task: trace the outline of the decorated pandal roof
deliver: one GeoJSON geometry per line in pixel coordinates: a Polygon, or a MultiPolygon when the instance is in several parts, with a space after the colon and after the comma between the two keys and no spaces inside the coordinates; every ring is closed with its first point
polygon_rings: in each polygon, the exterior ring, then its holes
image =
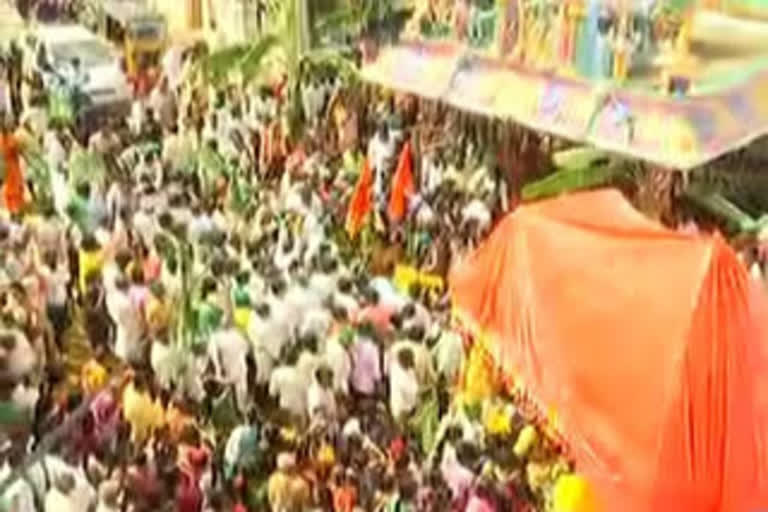
{"type": "MultiPolygon", "coordinates": [[[[508,119],[534,129],[675,169],[687,169],[696,167],[747,144],[768,132],[768,37],[768,26],[751,23],[748,44],[739,44],[753,49],[748,56],[738,48],[728,48],[710,40],[704,53],[697,52],[696,40],[680,51],[680,41],[635,41],[634,60],[627,67],[632,71],[616,74],[618,51],[613,52],[606,67],[587,62],[582,59],[595,54],[593,43],[583,42],[589,30],[582,18],[570,43],[571,61],[544,66],[530,47],[520,50],[520,32],[485,36],[488,47],[477,45],[483,38],[482,30],[476,30],[461,40],[405,34],[400,44],[380,49],[376,58],[364,65],[363,78],[390,88],[440,100],[462,109],[484,115],[508,119]],[[507,42],[507,54],[499,50],[507,42]],[[654,49],[640,52],[638,46],[654,49]],[[765,38],[757,41],[760,29],[765,38]]],[[[704,16],[707,25],[697,29],[710,37],[718,33],[731,40],[741,21],[704,16]]],[[[556,24],[544,31],[550,39],[558,39],[556,24]]],[[[631,21],[622,26],[643,27],[642,22],[631,21]]],[[[697,33],[696,27],[686,27],[686,35],[697,33]]],[[[531,33],[535,28],[527,27],[521,31],[531,33]]]]}

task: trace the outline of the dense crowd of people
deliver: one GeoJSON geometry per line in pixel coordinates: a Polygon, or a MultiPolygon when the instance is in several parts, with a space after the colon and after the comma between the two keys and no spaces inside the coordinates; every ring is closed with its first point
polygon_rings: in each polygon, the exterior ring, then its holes
{"type": "Polygon", "coordinates": [[[55,121],[41,128],[22,115],[19,124],[6,114],[0,139],[4,165],[0,279],[0,369],[5,443],[0,447],[0,510],[14,511],[332,511],[491,511],[544,510],[551,505],[553,484],[571,469],[559,446],[534,425],[515,402],[495,394],[475,398],[472,389],[488,385],[480,376],[486,362],[467,353],[468,337],[452,327],[447,269],[479,242],[508,206],[508,193],[471,142],[460,159],[451,160],[447,150],[425,148],[411,114],[389,96],[357,107],[342,84],[330,79],[305,80],[300,91],[305,130],[299,136],[289,130],[290,90],[243,85],[211,86],[190,77],[166,76],[148,97],[137,101],[129,119],[106,122],[84,143],[55,121]]]}

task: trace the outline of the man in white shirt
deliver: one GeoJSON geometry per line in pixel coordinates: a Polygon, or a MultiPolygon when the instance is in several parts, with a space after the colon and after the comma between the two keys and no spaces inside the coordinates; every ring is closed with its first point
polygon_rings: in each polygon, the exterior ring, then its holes
{"type": "Polygon", "coordinates": [[[368,147],[368,157],[370,162],[373,167],[374,177],[374,195],[378,211],[383,211],[386,207],[388,198],[386,193],[388,185],[389,173],[396,151],[395,139],[390,132],[387,123],[382,123],[377,133],[371,140],[368,147]]]}
{"type": "Polygon", "coordinates": [[[243,412],[247,405],[248,394],[247,365],[247,356],[250,351],[249,343],[237,328],[229,328],[214,332],[208,343],[208,354],[213,366],[216,379],[224,385],[234,385],[235,389],[237,405],[243,412]]]}
{"type": "Polygon", "coordinates": [[[462,216],[464,224],[467,224],[471,222],[475,224],[475,231],[474,235],[479,235],[485,232],[490,227],[492,218],[490,211],[485,203],[479,199],[473,199],[462,211],[462,216]]]}
{"type": "Polygon", "coordinates": [[[435,372],[432,357],[427,347],[423,342],[424,331],[420,328],[412,328],[408,334],[408,338],[397,341],[393,344],[385,357],[385,370],[396,361],[397,354],[406,349],[413,354],[414,360],[414,369],[421,389],[425,389],[435,384],[435,372]]]}
{"type": "Polygon", "coordinates": [[[175,170],[181,168],[185,162],[185,160],[188,156],[189,148],[186,147],[185,140],[179,134],[177,125],[174,125],[165,129],[163,144],[162,162],[170,164],[171,168],[175,170]]]}
{"type": "Polygon", "coordinates": [[[349,381],[352,370],[351,356],[339,336],[333,336],[326,341],[325,352],[325,362],[332,371],[333,381],[333,389],[338,392],[347,395],[349,391],[349,381]]]}
{"type": "Polygon", "coordinates": [[[133,227],[136,232],[141,238],[145,245],[151,244],[154,239],[155,234],[158,232],[159,228],[156,221],[153,208],[148,204],[144,204],[134,215],[132,221],[133,227]]]}
{"type": "Polygon", "coordinates": [[[39,269],[46,295],[46,314],[52,330],[52,335],[56,345],[61,352],[63,348],[63,334],[67,326],[68,304],[68,285],[70,278],[69,271],[66,265],[60,264],[56,253],[49,251],[44,254],[44,265],[39,269]]]}
{"type": "MultiPolygon", "coordinates": [[[[35,498],[36,487],[30,475],[29,474],[16,479],[6,490],[0,498],[0,510],[6,510],[10,512],[38,512],[36,507],[35,498]]],[[[9,477],[11,473],[19,464],[23,463],[23,451],[17,447],[13,447],[7,461],[5,461],[0,470],[0,478],[4,481],[9,477]]]]}
{"type": "Polygon", "coordinates": [[[370,282],[370,287],[375,290],[379,298],[378,305],[384,307],[397,311],[401,311],[409,302],[408,298],[397,291],[389,278],[381,277],[375,277],[370,282]]]}
{"type": "Polygon", "coordinates": [[[141,363],[143,356],[143,341],[144,327],[141,315],[131,300],[128,292],[129,288],[127,280],[121,276],[117,281],[114,289],[108,291],[112,296],[109,301],[111,309],[109,312],[116,325],[115,355],[127,363],[141,363]]]}
{"type": "Polygon", "coordinates": [[[307,385],[306,379],[301,376],[296,366],[288,365],[284,365],[277,368],[273,371],[270,379],[269,390],[270,396],[278,398],[280,407],[298,419],[304,418],[306,411],[307,385]]]}
{"type": "Polygon", "coordinates": [[[36,366],[38,361],[38,357],[35,350],[25,334],[19,330],[13,329],[3,329],[0,333],[0,358],[4,363],[0,372],[0,376],[11,381],[18,381],[29,375],[36,366]]]}
{"type": "Polygon", "coordinates": [[[279,360],[280,353],[282,349],[282,341],[279,343],[269,343],[276,338],[272,335],[274,326],[271,316],[270,307],[264,303],[256,306],[251,314],[248,324],[248,338],[251,343],[252,351],[256,364],[257,373],[256,378],[257,383],[261,385],[268,385],[274,367],[275,361],[279,360]]]}
{"type": "Polygon", "coordinates": [[[327,365],[320,365],[313,374],[312,380],[307,392],[307,398],[308,414],[311,422],[317,419],[331,420],[336,418],[337,408],[333,390],[333,372],[327,365]]]}
{"type": "Polygon", "coordinates": [[[390,412],[396,420],[401,421],[409,414],[415,410],[419,400],[419,384],[416,376],[415,363],[415,356],[412,350],[408,347],[404,347],[399,350],[393,352],[393,356],[388,369],[389,379],[390,401],[390,412]]]}
{"type": "Polygon", "coordinates": [[[462,365],[464,361],[464,350],[463,341],[460,335],[453,330],[447,329],[441,332],[437,342],[431,350],[436,366],[438,373],[445,378],[448,384],[452,384],[456,382],[462,365]]]}
{"type": "Polygon", "coordinates": [[[163,126],[169,126],[176,122],[175,101],[175,94],[169,87],[169,83],[167,78],[163,78],[159,84],[153,90],[149,98],[149,105],[156,120],[163,126]]]}

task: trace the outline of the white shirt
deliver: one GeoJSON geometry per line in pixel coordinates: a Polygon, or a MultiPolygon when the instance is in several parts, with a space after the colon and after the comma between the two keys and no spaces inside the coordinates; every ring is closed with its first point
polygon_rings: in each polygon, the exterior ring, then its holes
{"type": "Polygon", "coordinates": [[[279,397],[279,406],[297,416],[303,416],[305,412],[306,394],[306,382],[300,375],[296,367],[290,366],[281,366],[274,370],[270,379],[269,389],[271,397],[279,397]]]}
{"type": "Polygon", "coordinates": [[[35,367],[37,363],[37,358],[36,353],[26,336],[20,332],[11,330],[4,330],[4,334],[13,334],[16,341],[14,348],[7,353],[7,364],[2,373],[14,378],[20,379],[31,372],[35,367]]]}
{"type": "Polygon", "coordinates": [[[322,302],[327,301],[333,294],[337,286],[337,278],[333,275],[322,273],[315,273],[310,276],[309,284],[310,288],[318,294],[318,299],[322,302]]]}
{"type": "MultiPolygon", "coordinates": [[[[57,491],[53,494],[59,494],[54,499],[54,503],[60,503],[64,504],[67,500],[75,507],[71,509],[74,512],[88,511],[90,505],[96,503],[97,496],[95,490],[90,484],[81,466],[76,467],[67,463],[59,457],[55,456],[46,456],[45,461],[51,483],[55,481],[57,475],[67,472],[74,477],[75,485],[68,497],[62,495],[57,491]],[[59,502],[60,498],[65,498],[66,501],[59,502]]],[[[59,511],[69,509],[49,508],[46,506],[46,511],[51,510],[59,511]]],[[[35,466],[39,474],[42,469],[37,463],[35,466]]],[[[55,491],[55,486],[48,492],[55,491]]],[[[46,504],[48,503],[48,495],[46,495],[46,504]]]]}
{"type": "Polygon", "coordinates": [[[145,211],[139,210],[133,217],[132,221],[134,229],[145,242],[145,243],[150,244],[154,239],[154,237],[158,230],[158,227],[153,217],[145,211]]]}
{"type": "Polygon", "coordinates": [[[403,329],[407,330],[413,327],[422,327],[426,333],[431,331],[432,320],[428,310],[419,302],[414,302],[414,315],[403,322],[403,329]]]}
{"type": "Polygon", "coordinates": [[[109,216],[117,215],[125,204],[125,199],[120,186],[116,181],[109,186],[109,188],[106,197],[107,208],[109,216]]]}
{"type": "Polygon", "coordinates": [[[233,429],[226,443],[224,451],[224,461],[231,465],[236,463],[240,457],[243,438],[249,433],[252,428],[250,425],[239,425],[233,429]]]}
{"type": "Polygon", "coordinates": [[[462,216],[465,221],[472,220],[477,221],[479,230],[483,231],[491,224],[491,214],[484,202],[478,199],[475,199],[468,204],[462,211],[462,216]]]}
{"type": "Polygon", "coordinates": [[[412,411],[416,408],[419,400],[419,385],[414,370],[405,370],[395,361],[391,366],[389,374],[390,400],[390,411],[395,418],[412,411]]]}
{"type": "Polygon", "coordinates": [[[209,234],[214,230],[214,225],[211,217],[204,213],[193,218],[189,225],[188,231],[191,241],[197,242],[204,236],[209,234]]]}
{"type": "Polygon", "coordinates": [[[337,337],[333,337],[327,341],[325,351],[325,362],[333,370],[333,388],[337,391],[347,394],[349,387],[349,380],[352,369],[351,359],[350,355],[344,347],[339,341],[337,337]]]}
{"type": "Polygon", "coordinates": [[[137,134],[141,132],[143,125],[145,121],[146,112],[146,108],[142,100],[136,99],[138,100],[134,100],[131,106],[131,111],[130,116],[128,120],[129,125],[132,127],[133,131],[137,134]]]}
{"type": "Polygon", "coordinates": [[[390,132],[387,142],[383,141],[379,135],[374,136],[369,143],[368,152],[368,156],[376,171],[377,177],[381,173],[388,169],[390,161],[394,156],[395,150],[395,139],[390,132]]]}
{"type": "Polygon", "coordinates": [[[151,93],[149,99],[149,106],[153,112],[156,119],[160,120],[160,114],[168,97],[171,93],[168,91],[162,91],[160,87],[155,87],[151,93]]]}
{"type": "Polygon", "coordinates": [[[163,142],[162,160],[171,164],[173,168],[178,168],[183,164],[185,159],[187,156],[184,140],[179,134],[171,134],[166,136],[163,142]]]}
{"type": "Polygon", "coordinates": [[[314,378],[307,392],[307,401],[308,413],[310,418],[321,413],[326,418],[335,418],[337,409],[336,403],[332,388],[324,389],[314,378]]]}
{"type": "Polygon", "coordinates": [[[112,304],[114,317],[113,318],[116,324],[116,331],[115,354],[124,361],[129,361],[139,357],[141,350],[141,340],[143,332],[143,323],[140,315],[132,303],[127,293],[115,289],[112,304]]]}
{"type": "Polygon", "coordinates": [[[456,332],[449,330],[445,330],[441,335],[436,344],[432,349],[432,354],[439,372],[446,377],[449,382],[454,381],[458,376],[459,372],[464,360],[464,351],[463,342],[460,336],[456,332]]]}
{"type": "MultiPolygon", "coordinates": [[[[0,499],[0,503],[5,506],[0,507],[11,512],[36,512],[34,497],[34,490],[28,481],[23,478],[17,478],[7,489],[0,499]]],[[[10,475],[11,469],[6,461],[0,472],[0,477],[3,481],[10,475]]]]}
{"type": "Polygon", "coordinates": [[[67,286],[69,279],[69,272],[65,267],[61,266],[54,271],[47,266],[43,266],[40,270],[41,276],[43,279],[44,285],[47,292],[47,301],[49,304],[61,306],[65,305],[68,297],[67,286]]]}
{"type": "Polygon", "coordinates": [[[379,305],[399,311],[409,303],[408,299],[397,291],[392,283],[389,279],[382,277],[376,277],[371,280],[370,283],[371,288],[377,292],[379,299],[379,305]]]}
{"type": "Polygon", "coordinates": [[[353,317],[355,316],[360,308],[358,303],[351,295],[339,292],[333,293],[333,305],[338,307],[342,307],[346,310],[347,314],[353,317]]]}
{"type": "Polygon", "coordinates": [[[324,357],[307,350],[303,350],[299,356],[296,366],[300,376],[305,381],[305,387],[309,385],[312,380],[314,380],[314,376],[316,371],[324,361],[324,357]]]}
{"type": "Polygon", "coordinates": [[[325,309],[321,307],[313,307],[314,308],[302,312],[302,319],[299,330],[301,336],[305,336],[309,334],[314,334],[318,339],[322,343],[333,324],[333,319],[330,313],[325,309]]]}
{"type": "Polygon", "coordinates": [[[223,381],[231,383],[245,376],[246,368],[246,358],[250,348],[247,340],[237,329],[231,328],[230,329],[220,330],[216,332],[211,336],[208,346],[209,356],[212,362],[216,376],[223,381]]]}
{"type": "Polygon", "coordinates": [[[67,512],[81,512],[81,509],[76,508],[76,505],[72,496],[68,496],[63,494],[54,487],[47,492],[44,504],[46,511],[67,512]]]}
{"type": "Polygon", "coordinates": [[[164,75],[168,80],[169,86],[173,91],[181,84],[182,72],[182,68],[183,64],[181,50],[179,47],[174,46],[167,51],[163,57],[162,62],[162,66],[164,75]]]}
{"type": "Polygon", "coordinates": [[[392,369],[397,368],[397,354],[402,350],[407,348],[411,350],[414,356],[414,371],[420,385],[422,386],[431,384],[434,376],[434,369],[431,355],[426,345],[414,342],[410,340],[401,340],[394,343],[384,357],[385,372],[391,373],[392,369]]]}
{"type": "Polygon", "coordinates": [[[175,369],[176,371],[174,350],[171,346],[156,341],[152,343],[150,354],[150,364],[160,386],[167,390],[175,376],[175,369]]]}

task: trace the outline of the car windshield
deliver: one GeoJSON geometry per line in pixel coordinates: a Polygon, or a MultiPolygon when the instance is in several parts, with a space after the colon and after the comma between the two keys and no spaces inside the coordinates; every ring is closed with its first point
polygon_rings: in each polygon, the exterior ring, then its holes
{"type": "Polygon", "coordinates": [[[78,41],[69,41],[56,43],[51,49],[54,62],[59,63],[71,62],[75,58],[79,59],[83,67],[90,67],[108,64],[111,61],[112,57],[109,47],[97,40],[82,40],[78,41]]]}

